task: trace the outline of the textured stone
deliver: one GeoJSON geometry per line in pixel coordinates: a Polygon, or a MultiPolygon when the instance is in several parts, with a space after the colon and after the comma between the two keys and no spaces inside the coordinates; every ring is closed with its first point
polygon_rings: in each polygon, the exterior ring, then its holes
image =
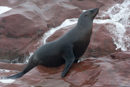
{"type": "MultiPolygon", "coordinates": [[[[76,17],[79,13],[80,15],[81,11],[79,8],[72,5],[68,3],[64,3],[67,1],[62,0],[64,1],[59,0],[55,1],[55,3],[52,2],[54,1],[49,2],[49,1],[42,1],[42,2],[40,5],[40,1],[33,0],[35,1],[29,1],[19,5],[19,6],[14,7],[13,9],[5,13],[0,15],[0,49],[1,47],[0,51],[1,57],[0,56],[1,61],[7,62],[11,62],[8,60],[14,60],[12,61],[15,62],[24,62],[25,58],[24,59],[24,55],[28,55],[28,52],[33,52],[37,47],[38,46],[34,46],[38,41],[43,34],[51,27],[55,27],[59,25],[67,18],[71,18],[76,17]],[[19,60],[17,61],[16,61],[13,59],[17,58],[19,60]],[[44,3],[46,2],[46,4],[44,3]]],[[[20,1],[19,3],[21,3],[20,1]]]]}
{"type": "Polygon", "coordinates": [[[91,41],[87,50],[84,56],[86,57],[91,56],[96,57],[108,55],[114,52],[119,52],[120,50],[121,49],[117,50],[116,51],[116,46],[113,42],[113,40],[111,36],[111,35],[107,29],[106,25],[109,25],[107,24],[94,24],[93,27],[93,31],[91,39],[91,41]]]}
{"type": "Polygon", "coordinates": [[[130,52],[129,51],[125,51],[123,52],[115,52],[109,55],[114,59],[125,59],[130,57],[130,52]]]}
{"type": "Polygon", "coordinates": [[[21,61],[24,59],[20,59],[25,55],[21,54],[21,51],[25,49],[28,45],[34,42],[40,37],[44,34],[43,33],[47,31],[47,28],[45,24],[45,20],[42,19],[44,18],[40,16],[41,11],[39,11],[39,9],[35,4],[28,2],[24,4],[14,8],[11,10],[5,13],[0,15],[0,33],[1,33],[0,38],[0,51],[1,57],[0,59],[6,59],[13,60],[13,59],[18,57],[20,62],[21,61]]]}
{"type": "MultiPolygon", "coordinates": [[[[130,72],[129,73],[130,63],[130,58],[124,59],[126,60],[113,59],[109,56],[105,57],[104,55],[104,57],[94,58],[92,57],[78,63],[73,64],[68,73],[66,76],[67,77],[61,78],[60,76],[64,68],[64,64],[58,67],[52,67],[54,68],[49,67],[45,67],[40,65],[34,68],[27,73],[25,75],[18,79],[16,79],[16,81],[12,83],[1,83],[0,81],[0,86],[4,86],[6,85],[8,87],[22,87],[22,86],[26,87],[30,86],[43,87],[54,87],[58,86],[62,87],[88,87],[86,86],[95,87],[112,87],[125,86],[129,86],[130,72]]],[[[4,77],[17,73],[23,69],[24,66],[25,68],[25,64],[19,65],[21,64],[12,64],[0,63],[1,68],[0,73],[0,77],[4,77]],[[10,70],[10,72],[8,72],[1,70],[4,68],[4,70],[10,70]],[[6,66],[8,67],[4,67],[5,66],[6,66]],[[16,67],[17,65],[17,69],[16,67]]]]}

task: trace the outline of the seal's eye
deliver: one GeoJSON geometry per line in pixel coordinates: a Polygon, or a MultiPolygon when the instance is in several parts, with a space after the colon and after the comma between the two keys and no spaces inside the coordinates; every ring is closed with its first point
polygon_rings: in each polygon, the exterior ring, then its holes
{"type": "Polygon", "coordinates": [[[85,14],[85,18],[87,15],[89,14],[85,14]]]}

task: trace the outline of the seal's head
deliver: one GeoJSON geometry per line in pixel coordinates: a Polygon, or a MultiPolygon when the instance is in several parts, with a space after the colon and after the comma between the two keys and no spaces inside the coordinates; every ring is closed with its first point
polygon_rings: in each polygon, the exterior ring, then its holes
{"type": "Polygon", "coordinates": [[[97,14],[98,14],[99,8],[94,8],[96,9],[90,9],[82,13],[81,16],[85,18],[90,18],[94,19],[97,14]]]}
{"type": "Polygon", "coordinates": [[[79,18],[78,23],[78,24],[82,25],[80,24],[89,23],[90,21],[94,21],[93,20],[98,13],[99,9],[100,8],[96,8],[94,9],[90,9],[82,13],[79,18]],[[88,23],[88,21],[89,21],[89,22],[88,23]]]}

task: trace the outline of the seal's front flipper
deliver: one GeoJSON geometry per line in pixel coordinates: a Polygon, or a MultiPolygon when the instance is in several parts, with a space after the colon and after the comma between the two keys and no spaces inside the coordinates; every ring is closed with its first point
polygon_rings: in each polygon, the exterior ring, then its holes
{"type": "Polygon", "coordinates": [[[65,69],[63,71],[61,76],[62,78],[65,77],[65,76],[67,73],[72,64],[74,63],[75,59],[73,52],[73,50],[72,49],[68,49],[68,47],[65,51],[65,58],[64,56],[65,62],[65,69]]]}

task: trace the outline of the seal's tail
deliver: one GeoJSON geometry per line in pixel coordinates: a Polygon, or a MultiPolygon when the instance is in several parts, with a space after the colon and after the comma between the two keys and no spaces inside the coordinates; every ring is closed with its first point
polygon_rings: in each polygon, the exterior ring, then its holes
{"type": "Polygon", "coordinates": [[[32,61],[32,58],[30,58],[29,62],[25,68],[24,69],[24,70],[14,75],[7,77],[3,78],[6,79],[16,79],[21,77],[33,68],[39,64],[37,64],[32,61]]]}

